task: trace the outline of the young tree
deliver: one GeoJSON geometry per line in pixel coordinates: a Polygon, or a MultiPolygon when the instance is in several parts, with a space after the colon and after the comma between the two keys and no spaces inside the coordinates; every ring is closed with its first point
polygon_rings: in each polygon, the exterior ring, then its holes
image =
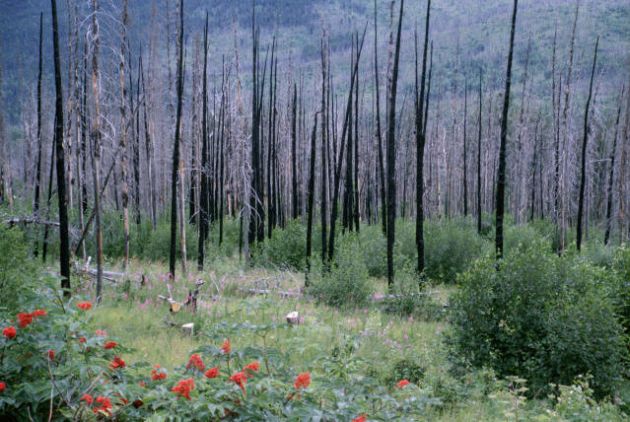
{"type": "Polygon", "coordinates": [[[512,70],[513,49],[515,32],[517,10],[518,8],[518,0],[514,0],[511,28],[508,58],[506,80],[501,125],[500,145],[499,154],[499,165],[496,186],[496,226],[495,247],[498,260],[503,257],[503,230],[505,203],[504,199],[505,195],[506,175],[506,150],[508,123],[509,106],[512,70]]]}

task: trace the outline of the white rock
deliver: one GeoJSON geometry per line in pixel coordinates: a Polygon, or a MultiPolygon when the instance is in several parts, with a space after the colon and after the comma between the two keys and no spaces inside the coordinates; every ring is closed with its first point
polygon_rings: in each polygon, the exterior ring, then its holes
{"type": "Polygon", "coordinates": [[[184,333],[192,336],[194,333],[194,323],[188,323],[182,325],[182,329],[184,333]]]}
{"type": "Polygon", "coordinates": [[[289,313],[286,316],[287,323],[291,325],[295,325],[300,323],[300,319],[299,314],[297,311],[293,311],[289,313]]]}

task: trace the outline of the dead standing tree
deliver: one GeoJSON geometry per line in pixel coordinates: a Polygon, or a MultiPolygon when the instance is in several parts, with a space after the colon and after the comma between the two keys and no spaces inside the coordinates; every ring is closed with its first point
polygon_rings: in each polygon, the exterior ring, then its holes
{"type": "Polygon", "coordinates": [[[395,48],[392,71],[390,75],[389,84],[387,142],[387,179],[388,183],[387,194],[388,198],[387,209],[387,269],[388,287],[392,291],[394,282],[394,260],[393,251],[395,239],[396,197],[396,139],[395,135],[396,125],[396,100],[400,52],[402,21],[404,9],[404,0],[401,0],[395,48]]]}
{"type": "Polygon", "coordinates": [[[599,38],[598,36],[595,45],[593,62],[590,79],[588,95],[585,108],[584,119],[583,139],[581,155],[580,188],[579,187],[578,208],[576,239],[576,247],[579,252],[581,249],[582,238],[583,232],[584,202],[586,178],[586,159],[589,131],[588,121],[591,102],[592,98],[593,84],[597,62],[597,57],[599,42],[599,38]]]}
{"type": "Polygon", "coordinates": [[[59,212],[60,262],[61,287],[64,291],[64,296],[69,297],[71,293],[70,290],[70,258],[69,229],[66,190],[65,163],[65,154],[63,142],[63,129],[64,124],[63,99],[60,57],[59,34],[57,18],[57,9],[56,0],[51,0],[54,59],[56,100],[55,105],[55,144],[57,179],[57,191],[59,212]]]}
{"type": "Polygon", "coordinates": [[[506,165],[506,150],[509,108],[512,68],[513,50],[518,4],[518,0],[514,0],[511,28],[508,58],[506,80],[501,125],[500,145],[499,154],[499,164],[496,187],[496,223],[495,246],[496,254],[498,259],[503,258],[503,229],[505,205],[506,165]]]}
{"type": "Polygon", "coordinates": [[[171,205],[170,230],[169,273],[174,280],[175,275],[177,240],[178,199],[177,196],[178,176],[179,172],[182,107],[183,97],[183,51],[184,47],[183,43],[184,23],[183,11],[184,5],[184,0],[180,0],[179,6],[180,20],[178,39],[177,89],[177,105],[175,135],[172,160],[171,189],[171,205]]]}
{"type": "MultiPolygon", "coordinates": [[[[431,0],[428,0],[427,5],[426,13],[425,34],[422,63],[422,73],[419,85],[418,82],[418,67],[417,34],[415,38],[415,83],[415,120],[416,142],[416,234],[417,260],[417,271],[420,276],[424,271],[425,262],[424,251],[424,235],[423,231],[424,215],[424,152],[426,140],[426,121],[424,120],[429,115],[424,111],[425,101],[425,83],[427,67],[428,41],[429,36],[430,14],[431,0]]],[[[428,101],[426,105],[428,113],[428,101]]]]}

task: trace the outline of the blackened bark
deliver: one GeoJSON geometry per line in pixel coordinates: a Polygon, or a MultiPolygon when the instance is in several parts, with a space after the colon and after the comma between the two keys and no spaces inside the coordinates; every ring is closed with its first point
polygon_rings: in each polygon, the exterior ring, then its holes
{"type": "Polygon", "coordinates": [[[587,99],[584,117],[583,135],[583,139],[581,157],[580,188],[579,187],[578,210],[576,236],[576,247],[579,252],[581,250],[583,226],[584,202],[584,196],[586,180],[586,159],[589,131],[588,120],[592,95],[593,83],[596,69],[598,48],[599,42],[599,37],[597,37],[589,86],[589,91],[587,99]]]}
{"type": "Polygon", "coordinates": [[[56,0],[51,0],[52,12],[53,41],[54,55],[55,83],[56,98],[55,111],[55,131],[56,137],[55,142],[57,181],[57,191],[59,212],[60,260],[61,287],[64,291],[64,296],[68,298],[71,294],[70,287],[70,269],[69,230],[66,191],[65,162],[65,157],[63,137],[64,116],[63,107],[63,99],[60,57],[59,34],[57,18],[57,9],[56,0]]]}
{"type": "MultiPolygon", "coordinates": [[[[40,15],[39,47],[39,60],[38,71],[37,94],[37,150],[38,148],[37,159],[33,211],[34,216],[38,219],[40,196],[41,173],[42,157],[42,147],[41,126],[42,108],[41,104],[42,82],[43,54],[43,11],[40,15]]],[[[38,255],[38,243],[36,240],[33,253],[36,258],[38,255]]]]}
{"type": "Polygon", "coordinates": [[[423,274],[425,266],[424,235],[423,231],[424,213],[424,152],[426,140],[426,122],[423,121],[425,117],[424,107],[425,103],[424,97],[425,93],[425,82],[427,66],[428,42],[430,23],[430,13],[431,1],[428,0],[427,4],[425,30],[425,35],[423,51],[422,73],[420,83],[418,85],[418,65],[417,42],[417,34],[415,38],[415,108],[416,142],[416,218],[417,274],[423,274]]]}
{"type": "Polygon", "coordinates": [[[400,11],[399,16],[391,83],[389,91],[388,121],[387,144],[387,165],[388,187],[387,194],[388,198],[387,211],[387,267],[388,287],[392,291],[394,280],[394,260],[393,251],[395,239],[396,198],[396,141],[395,137],[396,121],[396,102],[398,71],[400,54],[401,35],[404,6],[404,0],[401,0],[400,11]]]}
{"type": "Polygon", "coordinates": [[[606,228],[604,240],[604,244],[607,245],[609,241],[612,224],[612,214],[614,175],[615,156],[617,144],[618,130],[622,108],[623,99],[625,90],[625,85],[621,92],[617,113],[613,138],[613,142],[610,154],[610,164],[607,194],[606,219],[606,228]]]}
{"type": "Polygon", "coordinates": [[[498,259],[503,258],[503,227],[505,207],[506,163],[506,150],[510,93],[512,70],[513,49],[516,23],[516,19],[518,4],[518,0],[514,0],[512,17],[510,41],[507,66],[506,81],[502,114],[500,143],[499,156],[499,165],[496,186],[496,222],[495,245],[496,255],[498,259]]]}
{"type": "Polygon", "coordinates": [[[202,91],[202,141],[201,164],[200,221],[199,228],[197,270],[203,270],[205,253],[205,245],[209,229],[208,210],[209,203],[208,202],[208,141],[208,106],[207,101],[208,97],[207,86],[207,68],[208,46],[208,12],[206,12],[206,20],[204,30],[204,49],[202,91]]]}
{"type": "Polygon", "coordinates": [[[177,105],[175,135],[172,164],[171,187],[171,198],[170,241],[169,268],[170,275],[174,280],[175,276],[176,259],[177,241],[177,213],[178,215],[177,200],[178,169],[180,158],[181,120],[182,115],[183,85],[183,44],[184,22],[183,12],[184,0],[180,0],[180,23],[178,47],[177,94],[177,105]]]}

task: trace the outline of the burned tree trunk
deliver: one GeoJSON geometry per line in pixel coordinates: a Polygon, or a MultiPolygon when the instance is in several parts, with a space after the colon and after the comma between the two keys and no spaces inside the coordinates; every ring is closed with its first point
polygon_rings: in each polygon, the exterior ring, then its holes
{"type": "Polygon", "coordinates": [[[206,11],[206,18],[204,30],[204,54],[203,63],[202,86],[202,151],[201,153],[200,210],[197,265],[200,272],[204,268],[205,248],[205,244],[208,236],[209,228],[209,208],[208,197],[209,192],[208,170],[208,158],[209,154],[208,149],[208,106],[207,101],[208,97],[207,86],[207,69],[208,47],[208,14],[206,11]]]}
{"type": "Polygon", "coordinates": [[[604,239],[604,243],[606,246],[609,242],[612,223],[612,214],[614,175],[615,159],[615,155],[617,147],[617,143],[618,131],[625,89],[625,85],[621,91],[615,124],[615,128],[613,138],[613,142],[610,154],[610,166],[607,191],[606,220],[606,229],[604,239]]]}
{"type": "Polygon", "coordinates": [[[477,151],[477,221],[477,230],[478,234],[481,234],[482,228],[482,208],[481,165],[481,158],[482,130],[482,70],[480,66],[479,73],[479,107],[478,128],[477,151]]]}
{"type": "Polygon", "coordinates": [[[378,154],[378,167],[380,191],[382,225],[383,235],[384,233],[386,236],[387,228],[386,195],[385,173],[382,144],[383,144],[380,114],[380,102],[379,79],[378,56],[378,37],[377,14],[377,0],[374,0],[374,70],[375,86],[376,108],[376,131],[378,154]]]}
{"type": "Polygon", "coordinates": [[[584,202],[584,198],[586,179],[586,158],[589,132],[588,121],[589,114],[592,97],[593,83],[595,74],[599,41],[599,37],[598,37],[595,44],[594,56],[590,80],[589,89],[585,110],[584,118],[583,139],[581,155],[580,188],[579,187],[578,208],[576,238],[576,246],[578,251],[581,250],[583,226],[584,202]]]}
{"type": "MultiPolygon", "coordinates": [[[[42,159],[42,137],[41,132],[42,120],[42,100],[41,96],[42,92],[42,80],[43,58],[43,11],[40,15],[39,48],[39,60],[38,71],[37,94],[37,159],[35,183],[33,210],[33,215],[38,219],[40,196],[41,173],[42,159]]],[[[38,255],[38,243],[36,240],[33,253],[36,258],[38,255]]]]}
{"type": "Polygon", "coordinates": [[[313,127],[311,136],[310,157],[309,176],[307,196],[307,227],[306,250],[306,257],[307,275],[305,278],[305,286],[308,287],[309,283],[308,274],[310,273],[311,265],[312,243],[312,235],[314,211],[315,170],[316,152],[316,142],[317,120],[317,112],[315,115],[313,127]]]}
{"type": "Polygon", "coordinates": [[[404,7],[404,0],[401,0],[393,65],[389,83],[388,125],[387,132],[387,171],[388,187],[387,194],[388,198],[387,209],[387,267],[388,287],[392,291],[394,282],[394,260],[393,251],[395,239],[396,197],[396,140],[395,136],[396,124],[396,100],[401,40],[402,22],[404,7]]]}
{"type": "MultiPolygon", "coordinates": [[[[101,220],[101,205],[102,193],[100,183],[101,136],[100,97],[100,80],[98,59],[100,44],[100,35],[99,26],[97,18],[98,6],[97,0],[92,0],[93,9],[92,14],[91,37],[92,43],[92,95],[94,103],[94,110],[92,118],[91,132],[93,156],[92,170],[93,174],[94,198],[95,233],[96,241],[96,261],[97,267],[96,290],[97,301],[100,301],[102,293],[103,265],[103,240],[101,220]]],[[[90,225],[88,221],[84,230],[90,225]]]]}
{"type": "Polygon", "coordinates": [[[180,155],[181,124],[183,92],[183,41],[184,25],[183,10],[184,0],[180,0],[179,8],[180,10],[180,25],[178,37],[178,49],[177,88],[177,105],[175,135],[172,163],[171,188],[171,207],[170,230],[169,272],[172,278],[175,278],[176,255],[177,243],[177,228],[178,208],[177,191],[180,155]]]}
{"type": "Polygon", "coordinates": [[[59,35],[57,16],[57,9],[56,0],[51,0],[52,12],[53,39],[56,99],[55,108],[55,132],[56,136],[55,143],[56,160],[57,182],[57,191],[59,212],[60,260],[61,287],[64,291],[64,296],[68,297],[71,295],[70,288],[70,268],[69,231],[66,189],[65,166],[65,155],[63,139],[64,119],[60,56],[59,35]]]}
{"type": "Polygon", "coordinates": [[[517,12],[518,6],[518,0],[514,0],[508,58],[505,89],[501,125],[500,145],[499,154],[499,165],[496,186],[496,224],[495,247],[497,258],[499,259],[503,257],[503,230],[505,203],[506,167],[506,150],[509,108],[510,91],[511,83],[513,50],[517,12]]]}
{"type": "Polygon", "coordinates": [[[129,259],[130,238],[129,211],[128,160],[127,129],[128,131],[127,116],[127,89],[125,79],[126,64],[125,63],[127,43],[127,37],[126,33],[128,22],[128,3],[126,0],[123,5],[122,18],[122,31],[120,53],[119,74],[120,92],[120,109],[121,119],[120,142],[120,148],[122,153],[121,166],[121,180],[123,219],[124,241],[124,248],[123,271],[128,267],[129,259]]]}
{"type": "Polygon", "coordinates": [[[423,274],[425,265],[423,224],[424,220],[424,152],[426,140],[426,135],[425,131],[426,127],[424,107],[425,103],[424,97],[425,93],[425,82],[427,66],[428,42],[430,22],[430,13],[431,1],[428,0],[427,5],[425,29],[425,35],[423,51],[422,73],[420,83],[418,85],[418,67],[417,34],[415,38],[415,117],[416,143],[416,236],[417,258],[417,270],[418,274],[423,274]]]}

